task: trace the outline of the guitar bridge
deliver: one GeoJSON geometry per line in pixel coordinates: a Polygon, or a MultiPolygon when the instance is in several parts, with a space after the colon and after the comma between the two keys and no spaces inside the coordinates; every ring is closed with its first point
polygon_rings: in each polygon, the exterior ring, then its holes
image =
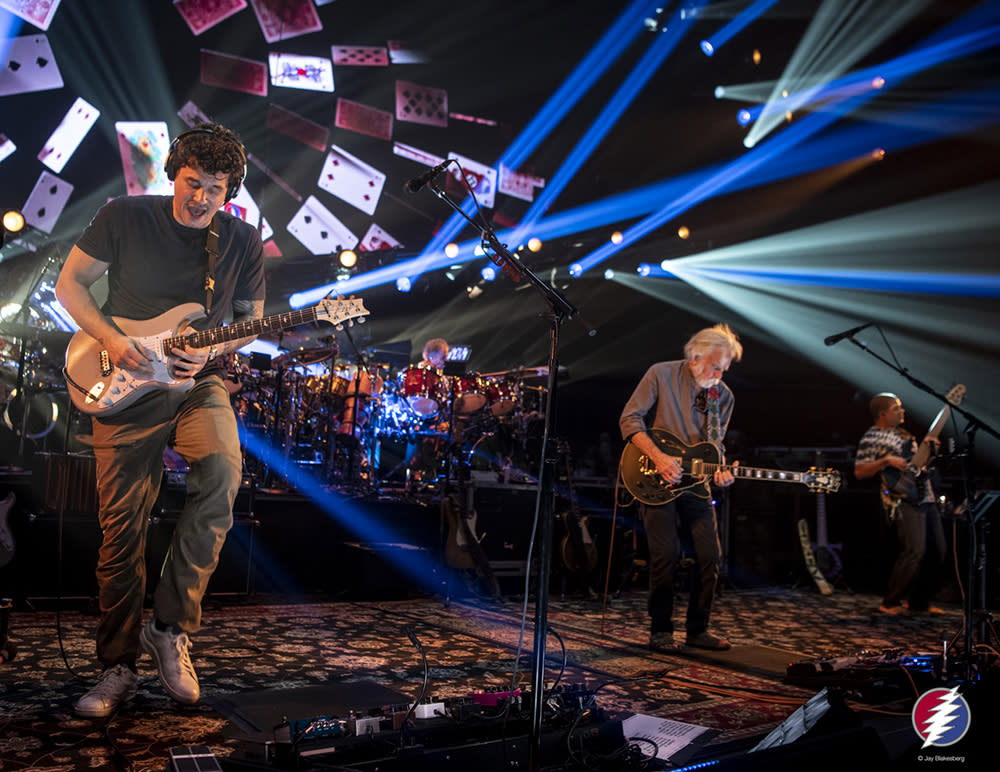
{"type": "Polygon", "coordinates": [[[99,355],[99,365],[102,378],[103,377],[107,377],[111,375],[113,369],[111,364],[109,355],[106,350],[102,350],[99,355]]]}

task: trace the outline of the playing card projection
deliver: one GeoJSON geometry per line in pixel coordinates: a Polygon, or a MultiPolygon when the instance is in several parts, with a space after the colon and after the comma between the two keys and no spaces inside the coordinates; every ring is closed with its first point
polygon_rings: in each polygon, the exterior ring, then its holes
{"type": "Polygon", "coordinates": [[[325,151],[329,141],[329,129],[279,105],[269,104],[264,124],[269,128],[296,140],[319,151],[325,151]]]}
{"type": "Polygon", "coordinates": [[[270,53],[268,59],[271,76],[271,83],[275,86],[315,91],[334,92],[333,66],[330,60],[322,57],[305,56],[283,53],[270,53]]]}
{"type": "Polygon", "coordinates": [[[388,66],[389,62],[387,47],[379,46],[366,46],[332,45],[331,50],[333,64],[351,66],[388,66]]]}
{"type": "Polygon", "coordinates": [[[115,125],[126,184],[127,195],[160,194],[172,194],[173,184],[167,177],[163,167],[169,149],[170,141],[166,122],[116,122],[115,125]]]}
{"type": "Polygon", "coordinates": [[[376,251],[403,246],[386,231],[375,223],[371,223],[358,248],[362,251],[376,251]]]}
{"type": "Polygon", "coordinates": [[[393,154],[399,156],[413,160],[431,167],[441,164],[445,159],[441,157],[400,142],[395,142],[393,146],[393,154]]]}
{"type": "Polygon", "coordinates": [[[43,171],[40,176],[21,211],[27,224],[41,231],[50,234],[64,208],[73,189],[72,185],[47,171],[43,171]]]}
{"type": "Polygon", "coordinates": [[[0,75],[0,96],[4,96],[59,88],[63,87],[63,80],[48,40],[44,34],[14,38],[10,43],[0,75]]]}
{"type": "Polygon", "coordinates": [[[62,171],[65,164],[76,150],[101,113],[82,98],[77,99],[43,147],[38,156],[39,160],[57,174],[62,171]]]}
{"type": "Polygon", "coordinates": [[[60,0],[0,0],[0,7],[9,11],[24,20],[44,31],[47,30],[60,4],[60,0]]]}
{"type": "Polygon", "coordinates": [[[529,202],[533,201],[535,187],[544,187],[545,179],[521,173],[513,170],[501,163],[499,169],[498,192],[529,202]]]}
{"type": "Polygon", "coordinates": [[[248,6],[246,0],[173,0],[174,6],[185,20],[192,32],[196,36],[248,6]]]}
{"type": "Polygon", "coordinates": [[[387,46],[392,64],[408,64],[421,63],[427,60],[423,54],[412,48],[406,41],[392,40],[387,40],[387,46]]]}
{"type": "Polygon", "coordinates": [[[496,169],[455,153],[449,153],[449,157],[457,160],[459,164],[450,166],[448,172],[448,188],[460,193],[468,193],[470,188],[474,193],[481,207],[493,208],[495,204],[497,173],[496,169]],[[468,190],[461,181],[461,175],[464,170],[468,190]]]}
{"type": "Polygon", "coordinates": [[[335,126],[385,140],[391,140],[393,128],[393,115],[389,112],[338,97],[335,120],[335,126]]]}
{"type": "Polygon", "coordinates": [[[268,86],[268,66],[263,62],[204,49],[200,53],[200,79],[203,84],[266,97],[268,86]]]}
{"type": "Polygon", "coordinates": [[[213,123],[203,111],[196,105],[192,102],[188,101],[182,107],[177,114],[184,122],[189,127],[193,127],[200,123],[213,123]]]}
{"type": "Polygon", "coordinates": [[[403,81],[397,81],[395,91],[396,119],[404,121],[442,127],[448,127],[448,103],[446,90],[429,87],[403,81]]]}
{"type": "Polygon", "coordinates": [[[332,145],[316,185],[370,215],[374,213],[386,179],[386,175],[337,146],[332,145]]]}
{"type": "Polygon", "coordinates": [[[261,214],[259,206],[244,184],[233,199],[225,203],[223,209],[246,222],[256,229],[259,229],[261,214]]]}
{"type": "Polygon", "coordinates": [[[16,144],[3,134],[0,132],[0,161],[2,161],[11,155],[16,151],[16,144]]]}
{"type": "Polygon", "coordinates": [[[287,225],[287,230],[314,255],[324,255],[337,253],[343,249],[352,249],[358,244],[358,238],[334,215],[313,196],[310,195],[287,225]]]}
{"type": "Polygon", "coordinates": [[[318,16],[313,0],[250,0],[265,39],[269,44],[323,29],[322,24],[318,16]]]}

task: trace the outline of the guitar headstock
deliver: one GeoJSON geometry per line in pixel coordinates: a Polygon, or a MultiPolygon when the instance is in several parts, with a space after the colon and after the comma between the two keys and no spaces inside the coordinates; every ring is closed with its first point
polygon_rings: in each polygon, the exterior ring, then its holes
{"type": "Polygon", "coordinates": [[[842,477],[838,471],[831,469],[820,470],[815,467],[811,467],[808,472],[803,474],[803,483],[808,487],[811,492],[822,493],[833,493],[838,491],[842,484],[842,477]]]}
{"type": "Polygon", "coordinates": [[[369,315],[369,311],[364,307],[362,299],[357,299],[352,296],[348,298],[324,298],[316,305],[316,313],[317,319],[327,321],[334,325],[339,325],[346,321],[358,319],[360,324],[364,321],[363,317],[369,315]]]}
{"type": "Polygon", "coordinates": [[[947,403],[953,406],[956,406],[960,404],[964,398],[966,391],[966,387],[962,384],[957,384],[951,388],[945,396],[947,403]]]}

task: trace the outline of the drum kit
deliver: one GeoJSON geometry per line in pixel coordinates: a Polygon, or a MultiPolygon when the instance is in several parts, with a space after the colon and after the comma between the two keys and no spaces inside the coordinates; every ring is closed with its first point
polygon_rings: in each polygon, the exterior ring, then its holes
{"type": "MultiPolygon", "coordinates": [[[[532,440],[544,406],[544,387],[531,384],[538,368],[490,373],[461,372],[454,374],[429,366],[392,366],[373,357],[363,365],[338,361],[336,348],[295,351],[273,359],[268,369],[255,369],[242,353],[229,358],[227,381],[234,384],[233,403],[241,430],[267,438],[289,463],[310,468],[327,483],[348,489],[390,493],[396,489],[429,488],[447,474],[446,465],[458,456],[476,469],[527,480],[537,475],[537,451],[532,440]]],[[[279,486],[283,475],[262,467],[252,470],[268,480],[267,487],[279,486]]],[[[248,467],[256,463],[247,455],[248,467]]]]}

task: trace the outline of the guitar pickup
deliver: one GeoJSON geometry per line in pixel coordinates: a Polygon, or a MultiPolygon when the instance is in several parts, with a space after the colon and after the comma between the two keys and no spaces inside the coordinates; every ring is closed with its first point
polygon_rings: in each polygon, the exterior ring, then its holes
{"type": "Polygon", "coordinates": [[[113,369],[110,360],[110,356],[106,350],[102,350],[99,355],[99,366],[102,377],[107,377],[111,375],[113,369]]]}

